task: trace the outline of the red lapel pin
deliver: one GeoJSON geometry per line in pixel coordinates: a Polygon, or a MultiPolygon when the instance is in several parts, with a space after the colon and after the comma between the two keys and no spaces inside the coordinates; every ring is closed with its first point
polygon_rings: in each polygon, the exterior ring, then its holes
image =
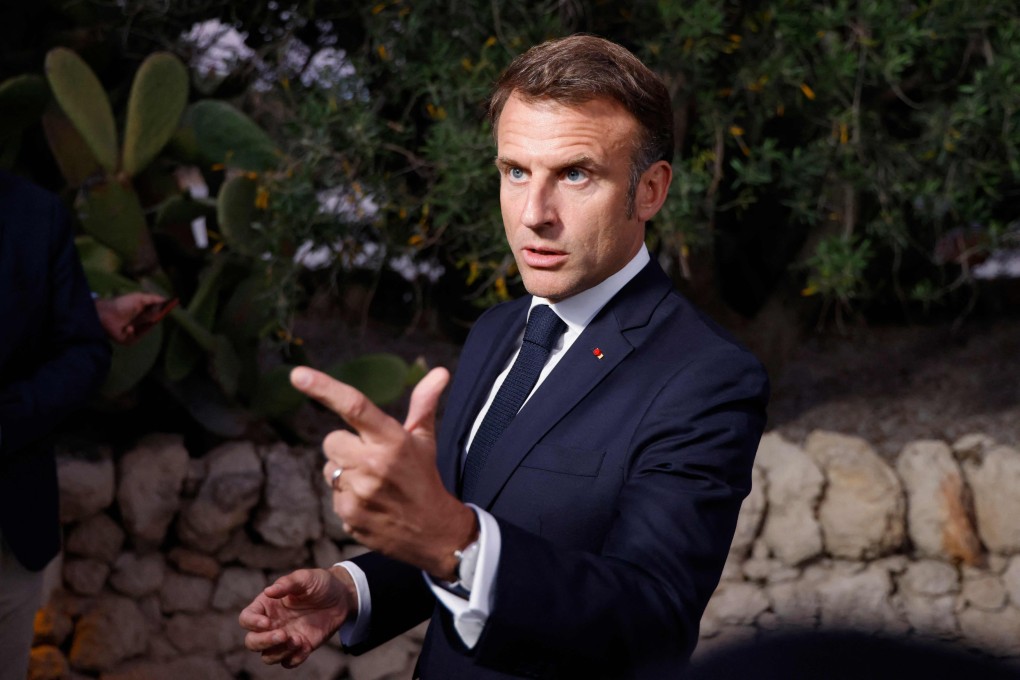
{"type": "Polygon", "coordinates": [[[593,355],[600,360],[604,358],[604,354],[602,352],[599,348],[594,348],[593,351],[593,355]]]}

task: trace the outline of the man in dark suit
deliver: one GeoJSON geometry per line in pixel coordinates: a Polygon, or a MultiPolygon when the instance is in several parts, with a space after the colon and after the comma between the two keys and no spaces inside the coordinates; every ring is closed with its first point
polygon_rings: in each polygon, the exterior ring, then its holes
{"type": "Polygon", "coordinates": [[[516,59],[498,81],[490,106],[501,182],[500,199],[506,235],[530,296],[486,311],[466,340],[437,439],[434,424],[437,402],[450,376],[436,368],[417,385],[403,426],[376,409],[356,390],[307,368],[294,369],[292,383],[342,416],[356,432],[336,431],[326,437],[324,477],[334,486],[334,507],[354,537],[376,551],[326,570],[302,570],[277,580],[240,614],[248,646],[268,662],[295,666],[335,631],[353,654],[372,648],[432,616],[417,671],[426,680],[457,678],[670,678],[679,676],[697,640],[699,619],[722,571],[764,423],[768,381],[758,361],[677,294],[644,245],[645,225],[662,207],[671,178],[672,116],[668,91],[657,77],[624,48],[592,36],[575,36],[539,45],[516,59]]]}
{"type": "Polygon", "coordinates": [[[24,680],[32,634],[32,623],[42,587],[42,570],[59,551],[60,537],[55,454],[45,440],[60,420],[85,401],[102,382],[109,367],[110,351],[76,253],[69,221],[57,198],[24,180],[0,171],[0,660],[0,679],[24,680]]]}

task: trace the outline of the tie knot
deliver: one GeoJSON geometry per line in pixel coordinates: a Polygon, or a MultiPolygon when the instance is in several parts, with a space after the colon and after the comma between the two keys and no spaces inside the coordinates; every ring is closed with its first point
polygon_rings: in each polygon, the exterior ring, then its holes
{"type": "Polygon", "coordinates": [[[531,311],[527,323],[524,336],[524,341],[538,345],[547,350],[551,350],[556,341],[566,329],[566,325],[548,305],[537,305],[531,311]]]}

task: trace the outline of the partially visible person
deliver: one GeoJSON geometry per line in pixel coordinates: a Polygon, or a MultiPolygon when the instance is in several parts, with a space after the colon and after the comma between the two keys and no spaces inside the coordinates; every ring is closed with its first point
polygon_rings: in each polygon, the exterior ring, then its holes
{"type": "Polygon", "coordinates": [[[67,213],[55,196],[16,176],[0,171],[0,680],[25,680],[33,630],[33,621],[43,586],[43,570],[60,549],[60,533],[56,461],[49,439],[58,422],[84,403],[103,381],[109,368],[110,350],[78,258],[67,213]]]}
{"type": "Polygon", "coordinates": [[[125,345],[133,344],[156,325],[143,320],[141,315],[149,308],[161,305],[168,299],[159,294],[140,292],[131,292],[110,298],[98,298],[95,302],[97,313],[102,326],[110,340],[125,345]]]}

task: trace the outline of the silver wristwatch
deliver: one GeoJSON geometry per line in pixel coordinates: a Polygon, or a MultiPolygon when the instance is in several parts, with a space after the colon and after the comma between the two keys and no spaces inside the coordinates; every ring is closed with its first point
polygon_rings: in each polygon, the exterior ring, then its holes
{"type": "Polygon", "coordinates": [[[455,550],[454,555],[458,561],[457,573],[458,577],[458,581],[456,585],[465,590],[470,592],[472,586],[476,570],[480,548],[480,543],[476,540],[462,550],[455,550]]]}

